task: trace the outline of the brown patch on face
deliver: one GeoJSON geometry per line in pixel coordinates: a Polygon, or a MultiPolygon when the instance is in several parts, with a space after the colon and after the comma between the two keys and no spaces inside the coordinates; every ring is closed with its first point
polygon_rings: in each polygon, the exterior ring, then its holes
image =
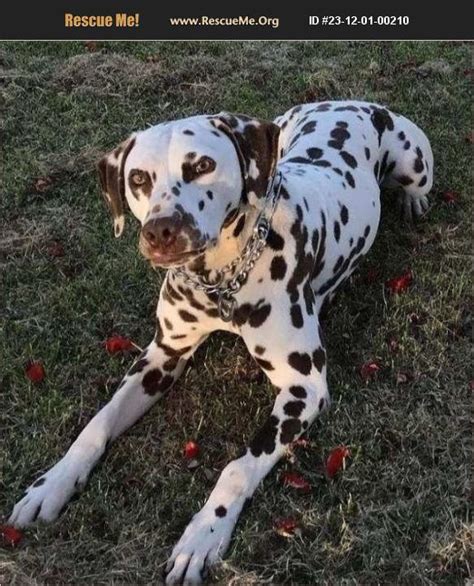
{"type": "MultiPolygon", "coordinates": [[[[123,216],[124,212],[125,187],[124,176],[124,168],[126,160],[135,143],[135,137],[124,142],[111,152],[106,155],[99,161],[98,166],[99,179],[103,196],[114,220],[115,221],[123,216]]],[[[121,230],[116,227],[116,236],[120,236],[121,230]]]]}
{"type": "Polygon", "coordinates": [[[254,192],[259,198],[265,196],[270,178],[273,174],[276,165],[278,154],[278,141],[280,130],[278,126],[271,122],[253,119],[243,115],[224,114],[217,116],[217,127],[221,130],[231,139],[238,155],[245,187],[245,193],[254,192]],[[249,173],[252,159],[258,172],[258,177],[251,177],[249,173]]]}
{"type": "Polygon", "coordinates": [[[139,199],[141,195],[143,195],[150,198],[152,192],[153,184],[150,174],[146,171],[139,169],[132,169],[128,176],[128,183],[131,191],[135,198],[139,199]]]}
{"type": "Polygon", "coordinates": [[[204,155],[196,161],[196,153],[192,152],[185,155],[185,160],[182,165],[182,175],[184,183],[189,183],[199,177],[211,173],[216,169],[216,161],[210,157],[204,155]]]}

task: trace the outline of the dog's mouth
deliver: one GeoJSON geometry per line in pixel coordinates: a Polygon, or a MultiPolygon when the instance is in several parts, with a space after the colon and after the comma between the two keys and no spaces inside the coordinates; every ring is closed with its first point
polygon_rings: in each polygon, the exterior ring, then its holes
{"type": "Polygon", "coordinates": [[[148,261],[149,260],[153,267],[169,268],[182,266],[205,252],[206,247],[200,247],[202,248],[181,252],[179,253],[163,252],[148,249],[142,250],[142,253],[148,261]]]}

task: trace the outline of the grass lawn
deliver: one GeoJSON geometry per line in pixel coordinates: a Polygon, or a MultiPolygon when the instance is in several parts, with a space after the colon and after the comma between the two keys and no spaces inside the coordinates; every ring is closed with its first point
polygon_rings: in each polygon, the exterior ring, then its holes
{"type": "MultiPolygon", "coordinates": [[[[374,247],[325,320],[332,408],[309,432],[310,445],[286,460],[268,477],[239,522],[228,556],[212,577],[221,584],[463,584],[469,574],[468,556],[473,534],[467,505],[469,489],[468,462],[472,384],[471,175],[472,162],[471,89],[472,46],[466,43],[274,43],[145,43],[0,43],[0,139],[2,146],[0,180],[0,512],[6,516],[24,488],[59,459],[92,415],[110,398],[134,355],[108,356],[102,342],[113,333],[124,334],[143,348],[154,334],[154,309],[162,275],[151,271],[137,251],[137,223],[130,218],[123,238],[116,241],[100,196],[94,165],[100,154],[135,130],[160,121],[204,112],[237,111],[271,118],[300,102],[344,98],[365,99],[384,103],[420,124],[430,138],[436,159],[431,213],[415,227],[401,225],[390,194],[385,194],[382,224],[374,247]],[[343,443],[353,452],[345,471],[329,482],[321,471],[329,450],[343,443]],[[410,267],[415,281],[405,295],[388,296],[383,282],[410,267]],[[309,495],[281,485],[283,470],[298,470],[312,483],[309,495]],[[296,516],[302,528],[301,535],[286,539],[272,531],[274,520],[296,516]],[[29,359],[42,360],[46,370],[45,381],[34,386],[23,373],[29,359]],[[364,383],[359,374],[360,365],[374,359],[382,366],[376,379],[364,383]],[[449,206],[442,196],[448,190],[455,192],[455,201],[449,206]]],[[[157,584],[171,547],[207,497],[225,463],[234,457],[268,415],[275,395],[237,338],[216,334],[194,357],[193,363],[167,398],[111,447],[82,494],[53,525],[30,528],[18,549],[0,549],[0,584],[157,584]],[[198,469],[187,470],[181,451],[188,438],[198,440],[202,453],[198,469]]]]}

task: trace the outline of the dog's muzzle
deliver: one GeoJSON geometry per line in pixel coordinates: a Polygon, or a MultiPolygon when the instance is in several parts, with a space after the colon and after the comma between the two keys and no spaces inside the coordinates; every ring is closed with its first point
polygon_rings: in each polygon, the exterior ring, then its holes
{"type": "Polygon", "coordinates": [[[201,239],[196,238],[196,230],[190,230],[180,218],[175,216],[155,218],[147,221],[142,228],[140,236],[140,250],[145,257],[157,266],[179,266],[186,263],[198,254],[202,253],[204,249],[201,239]]]}

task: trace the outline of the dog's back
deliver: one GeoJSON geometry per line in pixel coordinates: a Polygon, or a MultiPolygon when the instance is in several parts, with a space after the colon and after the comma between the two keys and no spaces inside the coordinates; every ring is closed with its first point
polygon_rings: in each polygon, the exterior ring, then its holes
{"type": "Polygon", "coordinates": [[[433,157],[429,142],[422,130],[409,120],[376,104],[354,101],[334,101],[296,106],[274,121],[281,127],[279,146],[279,165],[292,196],[291,203],[304,214],[307,229],[319,239],[320,262],[316,262],[313,272],[313,288],[320,302],[347,278],[370,248],[375,238],[380,218],[380,185],[401,187],[403,209],[407,217],[418,216],[425,212],[429,204],[426,196],[433,183],[433,157]]]}
{"type": "Polygon", "coordinates": [[[339,176],[342,189],[354,188],[356,175],[369,170],[379,184],[385,183],[400,185],[412,195],[420,196],[428,193],[432,186],[433,172],[433,156],[429,142],[422,130],[406,118],[390,111],[382,106],[366,102],[352,101],[334,101],[296,106],[274,121],[281,127],[279,149],[282,163],[308,164],[339,176]]]}

